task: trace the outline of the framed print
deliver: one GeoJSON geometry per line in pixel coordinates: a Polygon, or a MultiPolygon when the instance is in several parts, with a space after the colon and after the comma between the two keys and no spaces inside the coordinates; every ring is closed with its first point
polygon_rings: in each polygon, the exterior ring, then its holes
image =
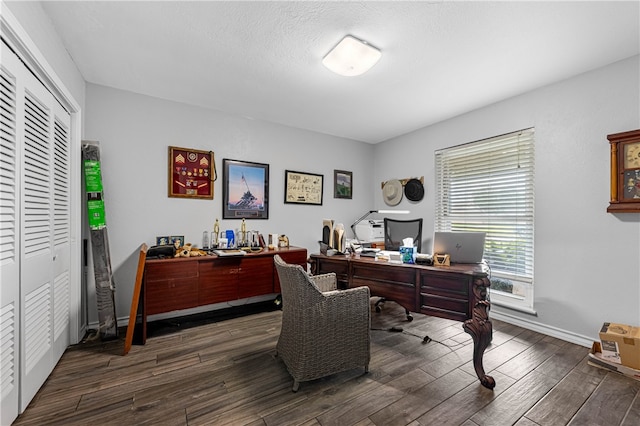
{"type": "Polygon", "coordinates": [[[352,172],[340,170],[334,170],[334,198],[348,199],[352,199],[352,177],[353,179],[352,172]]]}
{"type": "Polygon", "coordinates": [[[287,203],[301,204],[322,205],[323,189],[323,175],[300,172],[295,171],[285,170],[285,197],[284,202],[287,203]]]}
{"type": "Polygon", "coordinates": [[[223,159],[223,219],[268,219],[269,166],[265,164],[228,159],[223,159]]]}
{"type": "Polygon", "coordinates": [[[168,197],[188,198],[213,199],[214,193],[215,170],[214,155],[213,151],[205,151],[169,146],[168,197]]]}

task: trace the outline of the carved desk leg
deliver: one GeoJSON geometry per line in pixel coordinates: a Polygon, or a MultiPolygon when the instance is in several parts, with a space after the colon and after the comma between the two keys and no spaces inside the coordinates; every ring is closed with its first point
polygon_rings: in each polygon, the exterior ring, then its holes
{"type": "Polygon", "coordinates": [[[492,324],[488,317],[488,312],[490,308],[490,302],[486,300],[487,290],[490,285],[490,281],[486,278],[475,278],[473,285],[474,300],[475,302],[472,312],[472,318],[464,322],[463,327],[464,331],[472,336],[474,343],[473,364],[477,375],[482,385],[489,389],[495,388],[495,381],[492,377],[485,374],[482,359],[485,350],[488,346],[492,339],[492,324]]]}

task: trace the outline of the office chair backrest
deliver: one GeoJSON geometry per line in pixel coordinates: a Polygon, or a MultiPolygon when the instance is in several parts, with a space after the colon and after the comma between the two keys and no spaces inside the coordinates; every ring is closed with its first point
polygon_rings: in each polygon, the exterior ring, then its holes
{"type": "Polygon", "coordinates": [[[414,246],[416,246],[419,253],[421,252],[422,232],[422,218],[409,220],[400,220],[384,218],[384,238],[385,250],[398,251],[404,238],[413,238],[414,246]]]}

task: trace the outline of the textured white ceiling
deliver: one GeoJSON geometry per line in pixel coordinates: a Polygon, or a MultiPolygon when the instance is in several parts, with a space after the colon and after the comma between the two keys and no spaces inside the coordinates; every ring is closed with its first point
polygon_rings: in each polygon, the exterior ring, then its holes
{"type": "Polygon", "coordinates": [[[310,1],[258,2],[224,1],[141,1],[77,1],[67,2],[47,1],[42,3],[78,68],[88,82],[305,129],[375,143],[640,53],[640,1],[618,2],[460,2],[442,1],[338,2],[310,1]],[[323,68],[321,58],[346,34],[351,34],[381,49],[384,56],[370,72],[358,77],[340,77],[323,68]]]}

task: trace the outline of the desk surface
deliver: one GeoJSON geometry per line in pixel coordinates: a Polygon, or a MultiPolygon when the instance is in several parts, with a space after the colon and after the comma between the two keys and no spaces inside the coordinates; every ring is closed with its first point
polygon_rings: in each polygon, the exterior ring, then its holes
{"type": "Polygon", "coordinates": [[[352,256],[331,256],[334,257],[343,257],[347,260],[354,261],[359,261],[372,262],[389,265],[413,268],[421,268],[429,270],[446,271],[477,275],[487,275],[489,271],[489,267],[485,263],[473,264],[453,263],[449,266],[437,266],[414,263],[416,264],[410,264],[393,261],[387,261],[368,256],[361,256],[357,254],[352,256]]]}

